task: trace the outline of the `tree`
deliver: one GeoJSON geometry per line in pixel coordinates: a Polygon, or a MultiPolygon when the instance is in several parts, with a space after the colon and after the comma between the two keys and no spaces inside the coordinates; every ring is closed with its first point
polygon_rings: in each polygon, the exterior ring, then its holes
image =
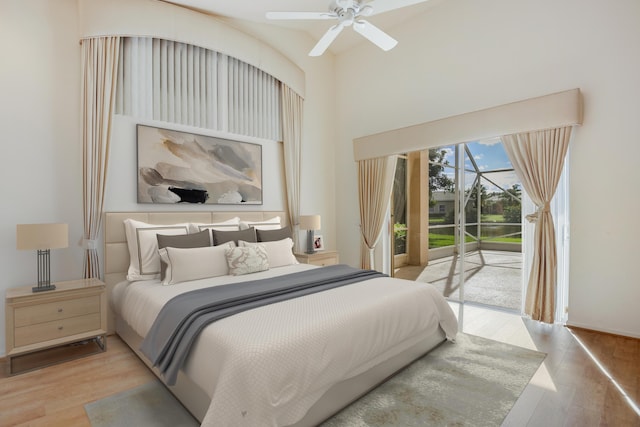
{"type": "Polygon", "coordinates": [[[507,189],[501,196],[503,205],[504,220],[508,223],[521,223],[521,202],[522,198],[520,184],[514,184],[511,189],[507,189]]]}
{"type": "Polygon", "coordinates": [[[407,162],[405,158],[397,158],[393,189],[393,214],[396,223],[406,223],[406,200],[407,162]]]}
{"type": "Polygon", "coordinates": [[[506,190],[501,193],[501,198],[504,206],[510,206],[521,205],[521,189],[519,184],[513,184],[511,188],[506,190]]]}
{"type": "Polygon", "coordinates": [[[447,151],[443,149],[429,149],[429,205],[434,206],[436,202],[433,197],[433,193],[436,191],[444,191],[453,192],[454,185],[454,181],[449,178],[444,172],[445,168],[449,163],[445,158],[447,151]]]}
{"type": "MultiPolygon", "coordinates": [[[[478,190],[477,186],[473,186],[473,187],[465,191],[465,198],[469,197],[466,206],[465,213],[468,222],[475,222],[477,217],[478,209],[478,190]]],[[[487,189],[484,185],[480,185],[480,203],[481,213],[483,212],[488,199],[487,189]]]]}

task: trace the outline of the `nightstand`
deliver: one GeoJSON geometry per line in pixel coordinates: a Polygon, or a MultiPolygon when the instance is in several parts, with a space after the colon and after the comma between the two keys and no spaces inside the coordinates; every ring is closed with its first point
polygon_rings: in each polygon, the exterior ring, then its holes
{"type": "MultiPolygon", "coordinates": [[[[82,279],[73,281],[57,282],[55,290],[37,293],[32,293],[32,286],[11,288],[6,291],[5,305],[6,325],[6,351],[10,375],[14,374],[14,359],[28,357],[34,353],[68,344],[92,341],[97,344],[95,352],[106,351],[107,314],[105,284],[97,279],[82,279]]],[[[44,362],[44,366],[52,362],[47,360],[46,354],[39,359],[44,362]]]]}
{"type": "Polygon", "coordinates": [[[337,264],[339,263],[339,256],[337,251],[323,250],[325,251],[318,251],[312,254],[304,253],[295,253],[295,256],[300,263],[311,264],[319,266],[325,266],[337,264]]]}

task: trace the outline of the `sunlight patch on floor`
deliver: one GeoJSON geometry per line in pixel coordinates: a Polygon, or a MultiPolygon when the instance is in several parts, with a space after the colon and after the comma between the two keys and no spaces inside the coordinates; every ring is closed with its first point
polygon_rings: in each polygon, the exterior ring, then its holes
{"type": "MultiPolygon", "coordinates": [[[[476,335],[532,350],[541,351],[533,341],[522,317],[516,313],[469,304],[448,301],[458,320],[460,332],[476,335]]],[[[530,381],[532,385],[551,391],[558,391],[544,362],[530,381]]]]}
{"type": "Polygon", "coordinates": [[[608,379],[614,386],[633,411],[640,416],[640,408],[637,403],[633,400],[616,379],[612,376],[604,366],[598,359],[589,349],[574,333],[570,331],[571,334],[576,341],[582,348],[590,358],[594,362],[598,368],[608,379]]]}

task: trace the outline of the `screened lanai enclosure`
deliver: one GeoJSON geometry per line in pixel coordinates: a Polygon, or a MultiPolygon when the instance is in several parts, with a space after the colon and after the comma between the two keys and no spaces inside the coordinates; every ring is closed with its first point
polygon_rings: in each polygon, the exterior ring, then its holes
{"type": "Polygon", "coordinates": [[[520,312],[522,304],[522,188],[499,138],[415,152],[400,156],[397,163],[392,199],[393,248],[392,263],[395,276],[420,281],[430,282],[451,300],[484,304],[520,312]]]}

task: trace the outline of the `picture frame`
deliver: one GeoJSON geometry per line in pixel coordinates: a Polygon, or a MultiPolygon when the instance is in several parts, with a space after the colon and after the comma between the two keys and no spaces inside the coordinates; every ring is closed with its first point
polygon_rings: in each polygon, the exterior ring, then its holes
{"type": "Polygon", "coordinates": [[[313,249],[316,251],[321,251],[325,249],[324,244],[323,236],[321,235],[314,235],[313,245],[313,249]]]}
{"type": "Polygon", "coordinates": [[[262,145],[258,144],[145,125],[138,123],[136,127],[137,147],[137,202],[157,204],[192,204],[263,205],[262,172],[262,145]]]}

